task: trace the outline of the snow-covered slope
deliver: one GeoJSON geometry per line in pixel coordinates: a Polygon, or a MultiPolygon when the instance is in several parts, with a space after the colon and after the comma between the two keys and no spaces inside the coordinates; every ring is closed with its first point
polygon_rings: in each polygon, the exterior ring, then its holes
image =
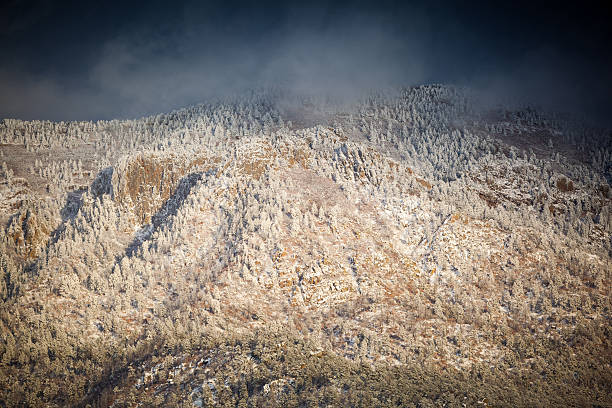
{"type": "Polygon", "coordinates": [[[347,108],[276,91],[254,94],[242,100],[198,106],[163,115],[130,121],[52,123],[5,120],[0,124],[0,214],[1,332],[0,399],[11,405],[132,405],[219,404],[300,405],[314,398],[332,405],[400,405],[432,403],[514,405],[611,403],[610,283],[611,279],[611,146],[608,132],[533,110],[483,112],[474,108],[467,91],[445,86],[421,86],[392,95],[377,95],[347,108]]]}

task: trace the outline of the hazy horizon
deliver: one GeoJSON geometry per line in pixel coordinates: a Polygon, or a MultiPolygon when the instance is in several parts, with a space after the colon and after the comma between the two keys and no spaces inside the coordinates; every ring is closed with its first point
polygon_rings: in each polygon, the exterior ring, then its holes
{"type": "Polygon", "coordinates": [[[515,99],[549,109],[574,112],[608,123],[610,119],[610,56],[605,51],[605,14],[598,10],[522,5],[500,8],[487,5],[432,7],[418,1],[408,5],[398,2],[342,2],[329,5],[318,3],[306,6],[276,3],[233,2],[202,5],[191,1],[173,7],[159,2],[145,4],[89,6],[76,3],[39,1],[32,3],[15,2],[3,7],[0,40],[6,56],[0,64],[0,118],[82,120],[133,118],[172,110],[250,89],[274,85],[305,93],[328,95],[350,99],[370,89],[436,83],[468,86],[484,93],[490,100],[515,99]]]}

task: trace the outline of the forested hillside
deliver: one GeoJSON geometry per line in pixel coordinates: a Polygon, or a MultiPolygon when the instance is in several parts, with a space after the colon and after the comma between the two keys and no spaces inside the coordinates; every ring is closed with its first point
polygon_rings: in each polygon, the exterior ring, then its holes
{"type": "Polygon", "coordinates": [[[0,121],[0,406],[232,406],[602,406],[612,405],[612,345],[611,306],[612,270],[612,136],[609,130],[594,127],[577,118],[525,108],[483,109],[471,91],[438,84],[373,95],[347,106],[278,90],[268,90],[136,120],[87,122],[0,121]]]}

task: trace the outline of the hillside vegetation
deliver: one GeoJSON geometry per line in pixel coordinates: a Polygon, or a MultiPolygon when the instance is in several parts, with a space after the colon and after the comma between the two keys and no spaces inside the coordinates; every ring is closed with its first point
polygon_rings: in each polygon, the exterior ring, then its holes
{"type": "Polygon", "coordinates": [[[198,105],[167,114],[126,121],[62,122],[2,120],[0,131],[0,406],[222,406],[226,407],[407,406],[612,406],[612,343],[611,306],[612,270],[612,139],[610,131],[589,126],[577,119],[530,109],[476,109],[475,96],[467,90],[433,84],[370,97],[348,107],[276,90],[257,92],[240,99],[198,105]]]}

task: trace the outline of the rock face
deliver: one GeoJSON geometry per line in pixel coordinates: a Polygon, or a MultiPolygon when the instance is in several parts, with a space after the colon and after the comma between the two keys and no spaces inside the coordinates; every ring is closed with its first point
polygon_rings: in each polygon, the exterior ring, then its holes
{"type": "Polygon", "coordinates": [[[129,405],[138,401],[144,405],[172,406],[187,401],[197,406],[224,405],[304,406],[316,401],[329,405],[503,405],[610,404],[612,341],[609,330],[611,265],[610,141],[595,129],[545,118],[533,111],[484,113],[474,110],[462,90],[439,86],[411,88],[394,97],[374,97],[342,113],[298,98],[288,111],[277,94],[265,94],[228,104],[203,105],[138,121],[55,124],[5,121],[0,128],[0,151],[25,143],[37,156],[29,174],[13,160],[3,167],[1,207],[6,222],[0,242],[1,303],[0,399],[10,405],[129,405]],[[556,138],[544,146],[534,142],[537,154],[520,149],[537,133],[556,138]],[[581,158],[548,146],[566,146],[581,139],[581,158]],[[14,174],[27,175],[27,191],[16,184],[14,174]],[[79,159],[64,159],[67,147],[81,153],[79,159]],[[46,186],[39,178],[52,178],[46,186]]]}
{"type": "Polygon", "coordinates": [[[113,173],[112,184],[114,199],[131,210],[136,215],[138,224],[146,224],[151,222],[151,218],[174,193],[181,179],[191,173],[210,171],[219,159],[208,160],[202,151],[191,156],[168,154],[141,154],[126,157],[118,164],[117,168],[113,173]]]}
{"type": "Polygon", "coordinates": [[[11,217],[6,230],[6,237],[8,240],[8,245],[14,250],[18,257],[26,261],[31,261],[36,259],[41,253],[41,251],[48,241],[53,230],[56,220],[43,208],[39,208],[31,203],[26,203],[20,207],[19,212],[11,217]]]}

